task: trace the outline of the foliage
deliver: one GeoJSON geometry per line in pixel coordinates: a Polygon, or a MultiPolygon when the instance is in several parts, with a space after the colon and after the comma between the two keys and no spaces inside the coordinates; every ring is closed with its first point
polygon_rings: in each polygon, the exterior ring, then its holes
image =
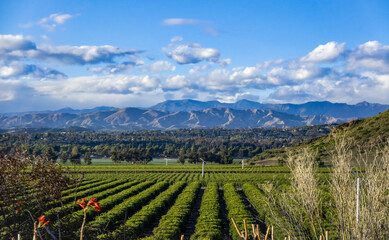
{"type": "Polygon", "coordinates": [[[203,239],[210,240],[215,240],[222,239],[221,226],[220,210],[218,189],[219,189],[218,185],[215,183],[208,184],[203,196],[200,209],[200,215],[197,220],[195,228],[195,234],[191,236],[191,240],[200,240],[198,239],[205,240],[203,239]]]}
{"type": "Polygon", "coordinates": [[[233,239],[240,239],[239,235],[238,234],[235,229],[235,228],[231,219],[234,218],[236,222],[238,225],[239,229],[243,229],[243,220],[246,220],[248,225],[250,226],[255,223],[254,220],[251,215],[246,208],[246,207],[243,201],[238,193],[237,193],[233,184],[228,183],[223,186],[224,198],[225,201],[227,206],[228,216],[230,223],[230,235],[231,235],[233,239]]]}
{"type": "Polygon", "coordinates": [[[194,182],[189,184],[179,196],[174,204],[167,213],[167,214],[162,217],[159,223],[158,227],[153,230],[154,236],[153,238],[158,240],[169,239],[178,239],[182,232],[183,227],[188,218],[193,205],[197,194],[200,187],[200,182],[194,182]]]}

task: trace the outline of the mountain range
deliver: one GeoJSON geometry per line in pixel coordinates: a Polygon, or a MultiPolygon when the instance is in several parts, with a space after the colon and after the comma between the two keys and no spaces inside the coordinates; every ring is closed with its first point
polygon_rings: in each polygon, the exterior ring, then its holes
{"type": "Polygon", "coordinates": [[[150,109],[162,111],[176,112],[181,111],[196,111],[211,108],[229,108],[241,110],[250,109],[256,109],[271,110],[296,115],[323,115],[336,118],[364,118],[372,116],[389,109],[389,105],[378,104],[376,103],[361,102],[354,105],[350,105],[345,103],[333,103],[326,101],[319,102],[319,101],[303,103],[304,104],[292,104],[288,103],[284,104],[264,104],[257,102],[246,100],[241,100],[234,103],[223,103],[216,101],[209,101],[205,102],[188,99],[186,100],[169,100],[150,107],[150,109]]]}
{"type": "Polygon", "coordinates": [[[310,102],[302,104],[263,104],[246,100],[242,100],[235,103],[221,103],[217,101],[204,102],[187,99],[189,100],[172,100],[163,102],[149,108],[127,108],[99,107],[91,109],[76,110],[69,108],[62,109],[55,111],[48,111],[0,114],[0,128],[4,129],[23,128],[66,128],[74,126],[97,130],[136,130],[145,129],[166,130],[184,128],[208,128],[219,127],[224,128],[291,127],[323,124],[340,123],[352,119],[368,117],[389,109],[389,105],[373,104],[365,102],[354,105],[350,105],[342,103],[318,102],[310,102]]]}

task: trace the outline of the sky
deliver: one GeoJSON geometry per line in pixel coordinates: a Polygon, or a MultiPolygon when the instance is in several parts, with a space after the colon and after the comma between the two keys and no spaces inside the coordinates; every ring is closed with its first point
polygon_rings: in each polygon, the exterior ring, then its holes
{"type": "Polygon", "coordinates": [[[364,101],[389,105],[389,3],[385,1],[294,0],[248,1],[168,1],[137,1],[50,1],[38,0],[34,1],[2,0],[0,4],[0,112],[51,110],[67,107],[79,109],[100,106],[127,107],[147,107],[166,100],[193,99],[202,101],[215,100],[223,102],[233,102],[245,99],[266,103],[302,103],[310,101],[327,101],[353,104],[364,101]]]}

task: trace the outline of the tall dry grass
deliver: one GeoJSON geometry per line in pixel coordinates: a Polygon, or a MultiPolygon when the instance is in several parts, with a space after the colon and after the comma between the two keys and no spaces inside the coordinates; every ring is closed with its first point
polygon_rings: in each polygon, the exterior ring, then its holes
{"type": "Polygon", "coordinates": [[[317,170],[316,153],[307,148],[302,149],[297,153],[290,154],[287,163],[291,170],[291,187],[277,190],[273,189],[269,196],[271,220],[278,228],[283,230],[285,235],[289,235],[294,239],[319,239],[324,236],[326,230],[331,230],[331,236],[344,240],[353,239],[389,239],[389,143],[381,147],[366,147],[360,146],[356,147],[355,143],[339,135],[333,135],[335,147],[331,152],[331,173],[325,181],[320,180],[317,170]],[[357,200],[357,177],[351,170],[355,171],[361,178],[360,183],[359,219],[356,218],[357,200]]]}
{"type": "Polygon", "coordinates": [[[331,194],[334,200],[336,213],[335,220],[337,221],[336,228],[340,239],[389,239],[389,208],[387,205],[388,201],[389,181],[389,144],[378,148],[366,147],[364,152],[359,145],[357,152],[353,143],[342,137],[335,137],[335,144],[336,147],[332,157],[333,172],[331,176],[330,185],[331,194]],[[360,176],[360,183],[359,220],[356,215],[357,209],[357,176],[351,173],[351,169],[360,170],[356,173],[360,176]]]}

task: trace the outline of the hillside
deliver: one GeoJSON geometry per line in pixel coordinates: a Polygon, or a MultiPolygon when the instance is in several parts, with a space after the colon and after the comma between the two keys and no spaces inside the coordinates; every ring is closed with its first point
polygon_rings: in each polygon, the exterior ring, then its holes
{"type": "Polygon", "coordinates": [[[318,152],[317,161],[328,162],[331,153],[335,147],[335,136],[344,138],[350,146],[353,149],[357,152],[364,151],[369,148],[374,148],[382,146],[382,144],[387,143],[389,139],[389,110],[386,111],[372,117],[359,120],[354,120],[340,125],[335,128],[326,136],[308,140],[302,143],[288,148],[268,150],[253,157],[252,161],[259,163],[266,161],[267,162],[274,162],[285,159],[287,152],[294,152],[303,147],[307,147],[318,152]]]}
{"type": "Polygon", "coordinates": [[[153,130],[167,130],[187,128],[212,128],[217,127],[231,129],[243,129],[263,127],[267,128],[278,127],[290,127],[307,126],[325,124],[340,123],[341,120],[325,116],[305,116],[295,115],[269,110],[252,109],[240,110],[228,108],[212,108],[198,111],[180,112],[171,113],[170,112],[135,108],[123,108],[82,114],[62,113],[46,113],[28,114],[13,116],[0,116],[0,129],[27,128],[67,128],[73,126],[97,130],[138,130],[142,129],[153,130]]]}
{"type": "Polygon", "coordinates": [[[198,111],[210,108],[228,108],[240,110],[254,109],[269,110],[286,113],[294,115],[324,115],[330,117],[346,119],[350,120],[352,119],[369,117],[385,111],[389,109],[389,105],[385,105],[374,103],[363,102],[353,105],[342,103],[333,103],[326,101],[321,101],[308,102],[300,104],[293,104],[289,103],[281,104],[264,104],[243,99],[234,103],[223,103],[216,101],[211,101],[205,102],[188,99],[184,100],[169,100],[150,107],[150,109],[161,111],[175,112],[182,111],[198,111]]]}

